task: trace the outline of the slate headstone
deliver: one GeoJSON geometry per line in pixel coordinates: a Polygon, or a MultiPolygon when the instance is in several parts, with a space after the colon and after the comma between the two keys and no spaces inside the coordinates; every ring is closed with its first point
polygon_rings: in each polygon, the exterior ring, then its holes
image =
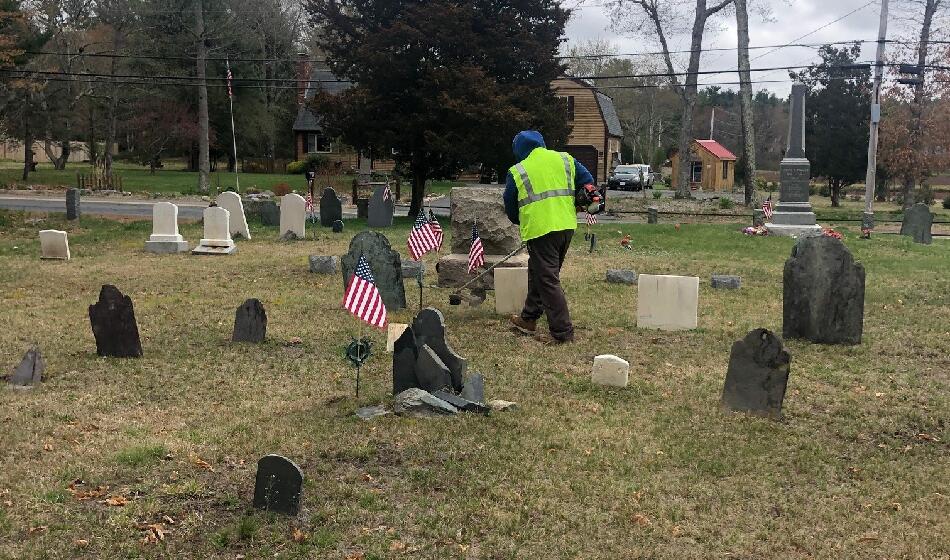
{"type": "Polygon", "coordinates": [[[850,252],[841,240],[827,236],[801,237],[792,250],[791,257],[785,262],[783,278],[783,335],[784,339],[801,338],[817,343],[838,344],[860,344],[862,338],[865,291],[865,271],[863,265],[854,261],[850,252]]]}
{"type": "Polygon", "coordinates": [[[79,218],[81,214],[80,205],[80,190],[77,188],[69,188],[66,192],[66,216],[67,220],[75,220],[79,218]]]}
{"type": "Polygon", "coordinates": [[[237,308],[235,315],[235,319],[232,337],[232,342],[241,342],[260,343],[264,341],[266,337],[267,318],[265,309],[262,303],[257,299],[252,298],[245,301],[242,305],[237,308]]]}
{"type": "MultiPolygon", "coordinates": [[[[412,327],[416,342],[421,348],[424,344],[432,349],[451,374],[451,386],[456,391],[461,391],[463,387],[463,379],[467,369],[467,361],[456,353],[448,344],[446,340],[445,320],[441,311],[433,308],[427,308],[420,311],[413,320],[412,327]]],[[[420,386],[427,388],[424,384],[420,386]]],[[[434,387],[438,389],[443,387],[434,387]]]]}
{"type": "Polygon", "coordinates": [[[332,227],[335,221],[342,221],[342,203],[336,192],[329,187],[324,190],[320,200],[320,220],[321,226],[328,227],[332,227]]]}
{"type": "Polygon", "coordinates": [[[901,228],[900,234],[912,237],[914,242],[922,244],[932,244],[932,226],[934,215],[926,204],[918,203],[913,206],[905,210],[901,228]]]}
{"type": "Polygon", "coordinates": [[[484,378],[482,374],[476,373],[470,377],[465,381],[464,386],[460,394],[461,397],[472,402],[483,403],[485,402],[484,393],[484,378]]]}
{"type": "Polygon", "coordinates": [[[42,380],[43,373],[45,369],[45,363],[38,348],[34,347],[27,351],[20,363],[15,369],[13,374],[8,383],[15,388],[22,389],[29,389],[40,384],[42,380]]]}
{"type": "Polygon", "coordinates": [[[451,372],[433,349],[427,345],[420,345],[418,357],[415,366],[415,374],[419,382],[419,387],[427,391],[431,392],[452,387],[453,383],[451,372]]]}
{"type": "Polygon", "coordinates": [[[741,277],[733,275],[729,275],[713,274],[711,277],[710,284],[711,288],[718,289],[739,289],[741,286],[741,277]]]}
{"type": "Polygon", "coordinates": [[[784,349],[782,341],[769,330],[760,328],[749,332],[743,340],[737,341],[733,344],[727,373],[720,403],[725,409],[756,414],[777,419],[781,418],[783,402],[790,370],[790,354],[784,349]]]}
{"type": "Polygon", "coordinates": [[[392,413],[392,411],[382,405],[374,405],[360,408],[355,411],[356,416],[364,420],[370,420],[379,416],[384,416],[392,413]]]}
{"type": "Polygon", "coordinates": [[[419,277],[425,273],[425,263],[422,261],[411,261],[402,261],[401,265],[403,278],[410,278],[418,280],[419,277]]]}
{"type": "Polygon", "coordinates": [[[396,414],[408,414],[414,416],[426,417],[431,416],[456,414],[459,410],[450,404],[434,396],[425,390],[417,388],[410,388],[395,395],[393,409],[396,414]]]}
{"type": "Polygon", "coordinates": [[[411,327],[407,327],[399,338],[394,342],[393,353],[393,395],[399,394],[408,389],[419,387],[419,382],[415,373],[416,364],[419,354],[414,335],[411,327]]]}
{"type": "Polygon", "coordinates": [[[638,276],[636,272],[632,270],[618,269],[608,269],[606,272],[606,281],[609,283],[615,283],[631,285],[636,285],[638,276]]]}
{"type": "Polygon", "coordinates": [[[258,210],[262,225],[267,226],[279,226],[280,222],[280,211],[276,201],[272,200],[259,201],[258,210]]]}
{"type": "Polygon", "coordinates": [[[405,288],[403,282],[401,260],[399,253],[393,250],[387,238],[380,233],[373,231],[363,231],[354,236],[350,243],[348,253],[341,257],[343,273],[344,290],[350,279],[361,255],[366,257],[371,271],[376,282],[376,286],[389,312],[405,308],[406,304],[405,288]]]}
{"type": "Polygon", "coordinates": [[[388,186],[379,186],[374,190],[373,194],[369,200],[368,213],[368,226],[372,228],[392,227],[394,210],[394,203],[393,196],[388,186]]]}
{"type": "Polygon", "coordinates": [[[435,397],[444,401],[462,411],[486,414],[490,413],[491,409],[482,403],[471,401],[453,393],[441,390],[430,393],[435,397]]]}
{"type": "Polygon", "coordinates": [[[102,285],[97,303],[89,306],[89,316],[99,356],[116,357],[139,357],[143,354],[132,303],[130,297],[122,294],[114,285],[102,285]]]}
{"type": "Polygon", "coordinates": [[[303,472],[295,463],[280,455],[271,454],[261,458],[258,462],[253,503],[253,507],[260,509],[293,515],[299,512],[303,486],[303,472]]]}
{"type": "Polygon", "coordinates": [[[341,220],[335,220],[332,224],[331,228],[333,233],[342,233],[344,229],[344,222],[341,220]]]}

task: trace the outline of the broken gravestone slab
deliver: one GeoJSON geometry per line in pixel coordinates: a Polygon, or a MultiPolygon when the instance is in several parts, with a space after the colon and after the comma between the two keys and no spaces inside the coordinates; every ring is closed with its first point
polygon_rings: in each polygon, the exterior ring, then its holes
{"type": "Polygon", "coordinates": [[[741,286],[741,276],[713,274],[711,277],[710,286],[714,289],[739,289],[741,286]]]}
{"type": "Polygon", "coordinates": [[[102,285],[97,303],[90,305],[88,310],[91,324],[96,343],[98,355],[106,357],[139,357],[143,354],[132,302],[129,296],[123,295],[114,285],[102,285]]]}
{"type": "Polygon", "coordinates": [[[416,376],[415,369],[419,354],[412,328],[407,326],[393,344],[393,395],[399,394],[408,389],[419,387],[419,382],[416,376]]]}
{"type": "Polygon", "coordinates": [[[445,401],[434,396],[428,392],[419,388],[411,388],[397,394],[394,398],[394,412],[399,415],[408,415],[420,417],[426,417],[440,415],[449,415],[458,413],[458,409],[445,401]]]}
{"type": "Polygon", "coordinates": [[[776,419],[781,418],[783,402],[790,370],[790,354],[784,349],[782,341],[769,330],[760,328],[749,332],[743,340],[737,341],[733,344],[727,373],[721,399],[723,408],[734,411],[745,412],[776,419]]]}
{"type": "Polygon", "coordinates": [[[266,336],[267,317],[265,309],[262,303],[257,299],[247,299],[236,311],[232,338],[232,342],[241,342],[260,343],[264,341],[266,336]]]}
{"type": "Polygon", "coordinates": [[[419,383],[418,387],[430,392],[453,387],[453,380],[451,371],[430,346],[424,344],[419,347],[418,358],[415,365],[415,374],[419,383]]]}
{"type": "Polygon", "coordinates": [[[293,515],[299,513],[303,482],[303,472],[297,465],[285,457],[279,455],[271,454],[261,458],[258,462],[253,503],[253,507],[260,509],[293,515]]]}
{"type": "Polygon", "coordinates": [[[17,389],[29,389],[40,384],[42,380],[43,373],[45,369],[45,363],[38,348],[35,346],[27,351],[20,363],[16,368],[12,376],[9,380],[9,384],[17,389]]]}
{"type": "Polygon", "coordinates": [[[309,269],[311,273],[320,274],[334,274],[338,272],[339,268],[339,257],[335,256],[311,255],[309,257],[309,269]]]}
{"type": "Polygon", "coordinates": [[[638,276],[636,272],[632,270],[618,269],[608,269],[606,272],[606,281],[609,283],[615,283],[631,285],[636,285],[638,276]]]}
{"type": "Polygon", "coordinates": [[[488,414],[491,410],[489,407],[479,402],[471,401],[453,393],[442,390],[431,392],[431,395],[448,403],[461,411],[488,414]]]}
{"type": "Polygon", "coordinates": [[[393,412],[383,405],[376,405],[360,408],[355,411],[356,416],[357,416],[363,420],[370,420],[377,417],[391,414],[393,412]]]}
{"type": "Polygon", "coordinates": [[[466,380],[459,396],[469,401],[480,403],[485,403],[484,392],[484,379],[483,375],[479,373],[475,373],[466,380]]]}
{"type": "MultiPolygon", "coordinates": [[[[426,345],[430,347],[451,373],[451,387],[457,392],[462,390],[464,375],[467,369],[467,361],[456,353],[447,343],[446,339],[444,315],[440,311],[434,308],[427,308],[420,311],[412,322],[412,329],[416,342],[420,347],[426,345]]],[[[440,389],[443,387],[435,387],[432,389],[440,389]]]]}

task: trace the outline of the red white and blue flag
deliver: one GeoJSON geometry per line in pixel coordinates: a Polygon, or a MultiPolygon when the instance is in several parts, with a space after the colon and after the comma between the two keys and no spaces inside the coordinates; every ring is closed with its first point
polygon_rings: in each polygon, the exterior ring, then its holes
{"type": "Polygon", "coordinates": [[[308,192],[305,198],[305,211],[308,218],[315,219],[315,208],[313,194],[312,192],[308,192]]]}
{"type": "Polygon", "coordinates": [[[379,292],[365,256],[361,255],[354,273],[345,291],[342,306],[359,319],[372,325],[381,328],[385,327],[387,323],[387,310],[379,292]]]}
{"type": "Polygon", "coordinates": [[[410,231],[408,238],[407,245],[411,258],[416,261],[420,260],[422,256],[432,251],[437,250],[440,244],[441,235],[437,236],[432,227],[432,224],[426,219],[425,212],[420,210],[410,231]]]}
{"type": "Polygon", "coordinates": [[[597,223],[597,219],[595,215],[588,213],[586,215],[586,221],[587,225],[596,225],[597,223]]]}
{"type": "Polygon", "coordinates": [[[232,81],[233,77],[228,60],[226,60],[226,77],[227,87],[229,98],[233,98],[233,94],[232,81]]]}
{"type": "Polygon", "coordinates": [[[468,273],[473,274],[476,270],[476,269],[484,265],[484,248],[477,229],[477,225],[473,222],[472,235],[472,243],[469,254],[468,273]]]}
{"type": "Polygon", "coordinates": [[[764,215],[767,219],[771,219],[773,215],[772,197],[771,192],[769,196],[763,203],[762,208],[764,215]]]}
{"type": "Polygon", "coordinates": [[[441,250],[442,245],[443,241],[443,230],[434,213],[430,208],[429,213],[429,220],[430,226],[437,240],[437,250],[441,250]]]}

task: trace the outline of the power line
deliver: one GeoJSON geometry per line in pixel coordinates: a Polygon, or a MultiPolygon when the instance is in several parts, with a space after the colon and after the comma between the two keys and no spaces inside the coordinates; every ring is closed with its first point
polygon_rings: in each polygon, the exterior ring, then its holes
{"type": "Polygon", "coordinates": [[[859,7],[801,36],[797,37],[785,45],[776,48],[751,59],[750,62],[766,56],[789,46],[796,41],[803,39],[816,33],[852,15],[877,2],[877,0],[870,0],[870,1],[859,7]]]}
{"type": "MultiPolygon", "coordinates": [[[[68,53],[52,51],[24,51],[25,54],[36,55],[63,56],[82,56],[98,58],[160,60],[196,61],[198,57],[192,56],[148,55],[121,54],[115,53],[90,53],[82,52],[68,53]]],[[[228,59],[232,62],[309,62],[325,63],[327,59],[304,58],[300,57],[280,58],[205,57],[206,61],[224,62],[228,59]]]]}

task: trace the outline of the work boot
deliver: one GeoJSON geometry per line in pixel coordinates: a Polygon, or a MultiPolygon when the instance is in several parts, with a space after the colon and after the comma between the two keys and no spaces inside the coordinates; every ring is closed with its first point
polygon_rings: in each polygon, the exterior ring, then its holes
{"type": "Polygon", "coordinates": [[[536,321],[531,321],[524,319],[518,315],[512,315],[510,318],[510,324],[512,328],[521,333],[530,336],[535,334],[536,330],[536,321]]]}
{"type": "Polygon", "coordinates": [[[562,339],[556,338],[550,334],[541,332],[538,333],[533,337],[539,342],[546,345],[558,345],[563,344],[570,343],[574,342],[574,338],[572,334],[569,338],[562,339]]]}

